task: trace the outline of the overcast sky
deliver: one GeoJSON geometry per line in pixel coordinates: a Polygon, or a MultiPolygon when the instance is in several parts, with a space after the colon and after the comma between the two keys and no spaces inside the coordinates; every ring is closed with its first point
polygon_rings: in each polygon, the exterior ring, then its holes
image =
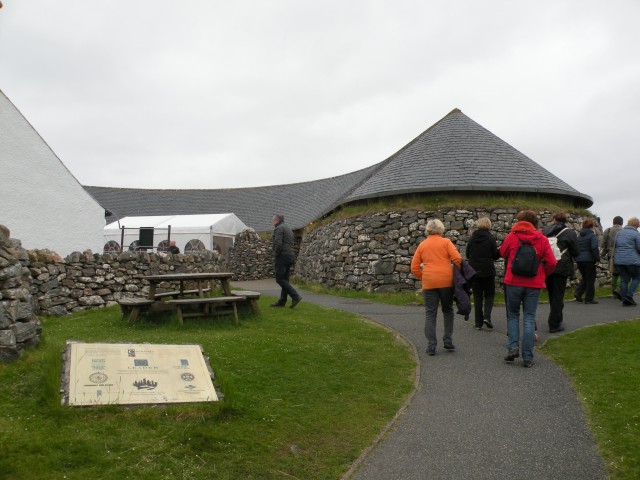
{"type": "Polygon", "coordinates": [[[640,137],[640,2],[636,0],[561,0],[530,2],[507,0],[410,1],[194,0],[137,0],[104,2],[95,0],[4,0],[0,15],[0,88],[36,129],[82,185],[148,188],[234,188],[308,181],[345,174],[381,162],[456,107],[462,112],[581,192],[594,198],[593,212],[601,216],[606,228],[614,215],[640,216],[638,161],[640,137]]]}

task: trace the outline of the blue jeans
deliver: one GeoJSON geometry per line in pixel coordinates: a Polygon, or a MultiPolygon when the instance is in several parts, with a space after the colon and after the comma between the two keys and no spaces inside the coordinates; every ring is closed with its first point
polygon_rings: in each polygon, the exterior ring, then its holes
{"type": "Polygon", "coordinates": [[[520,308],[523,307],[523,323],[522,356],[523,360],[531,360],[533,355],[536,313],[540,293],[540,289],[534,288],[509,285],[507,291],[507,303],[508,317],[507,321],[508,337],[508,348],[514,350],[519,350],[520,328],[520,308]]]}
{"type": "Polygon", "coordinates": [[[633,300],[633,296],[640,284],[640,266],[634,265],[617,265],[620,275],[621,285],[620,292],[623,299],[633,300]]]}

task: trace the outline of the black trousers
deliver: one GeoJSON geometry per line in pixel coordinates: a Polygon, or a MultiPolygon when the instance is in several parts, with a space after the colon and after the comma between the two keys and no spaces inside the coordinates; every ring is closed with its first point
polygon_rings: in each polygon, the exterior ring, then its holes
{"type": "Polygon", "coordinates": [[[584,300],[588,302],[593,300],[595,295],[596,265],[597,264],[592,261],[587,262],[576,262],[581,275],[581,279],[575,291],[576,296],[580,297],[584,294],[585,295],[584,300]]]}
{"type": "Polygon", "coordinates": [[[559,328],[563,321],[564,296],[566,291],[567,277],[553,273],[547,277],[545,282],[549,297],[550,309],[548,320],[549,329],[559,328]]]}
{"type": "Polygon", "coordinates": [[[495,277],[479,277],[475,276],[472,281],[471,284],[473,294],[475,321],[476,326],[481,327],[484,320],[490,321],[495,295],[495,277]]]}
{"type": "Polygon", "coordinates": [[[285,305],[287,301],[287,296],[291,296],[292,300],[298,299],[299,295],[289,282],[290,272],[295,260],[293,256],[285,255],[281,255],[275,258],[275,276],[276,282],[281,288],[280,298],[278,304],[285,305]]]}

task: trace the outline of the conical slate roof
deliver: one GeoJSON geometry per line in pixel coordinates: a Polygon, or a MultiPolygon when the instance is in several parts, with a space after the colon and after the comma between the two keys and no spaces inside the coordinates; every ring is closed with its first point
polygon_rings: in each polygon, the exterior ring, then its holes
{"type": "Polygon", "coordinates": [[[275,213],[283,213],[288,224],[295,229],[300,229],[341,205],[364,199],[423,192],[454,191],[503,192],[516,193],[525,192],[558,195],[577,205],[588,207],[593,203],[590,197],[579,192],[466,116],[460,110],[455,109],[388,159],[364,169],[344,175],[309,182],[250,188],[198,190],[159,190],[86,186],[86,190],[105,208],[114,213],[108,222],[127,216],[223,213],[234,213],[247,225],[258,231],[266,231],[272,228],[271,219],[275,213]]]}
{"type": "Polygon", "coordinates": [[[588,207],[593,203],[591,197],[581,193],[465,115],[459,109],[455,109],[385,161],[381,162],[369,178],[356,187],[353,192],[344,199],[344,203],[358,200],[409,193],[447,191],[529,192],[558,195],[566,197],[575,204],[588,207]]]}

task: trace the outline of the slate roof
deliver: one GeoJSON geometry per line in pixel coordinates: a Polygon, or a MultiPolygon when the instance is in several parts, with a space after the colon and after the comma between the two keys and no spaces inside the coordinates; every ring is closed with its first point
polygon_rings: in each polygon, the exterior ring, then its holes
{"type": "Polygon", "coordinates": [[[288,224],[294,229],[302,228],[341,205],[359,200],[418,192],[457,191],[523,192],[559,195],[579,206],[590,207],[593,202],[590,196],[581,193],[469,118],[458,109],[454,110],[389,158],[370,167],[344,175],[310,182],[250,188],[199,190],[138,189],[85,186],[86,190],[105,208],[115,214],[107,218],[109,222],[127,216],[218,213],[234,213],[247,225],[258,231],[268,231],[272,229],[271,219],[275,213],[283,213],[288,224]]]}
{"type": "Polygon", "coordinates": [[[281,185],[250,188],[207,190],[182,190],[118,188],[90,186],[85,186],[86,190],[105,208],[114,214],[106,219],[110,222],[129,216],[188,214],[223,213],[235,213],[244,223],[257,231],[269,231],[273,229],[271,221],[275,213],[283,213],[286,221],[292,229],[300,229],[337,207],[348,193],[374,170],[374,166],[344,175],[315,181],[281,185]]]}
{"type": "Polygon", "coordinates": [[[591,206],[593,202],[590,196],[581,193],[465,115],[459,109],[455,109],[399,151],[381,163],[371,177],[356,188],[344,201],[349,201],[415,192],[457,191],[531,192],[566,196],[580,205],[591,206]]]}

